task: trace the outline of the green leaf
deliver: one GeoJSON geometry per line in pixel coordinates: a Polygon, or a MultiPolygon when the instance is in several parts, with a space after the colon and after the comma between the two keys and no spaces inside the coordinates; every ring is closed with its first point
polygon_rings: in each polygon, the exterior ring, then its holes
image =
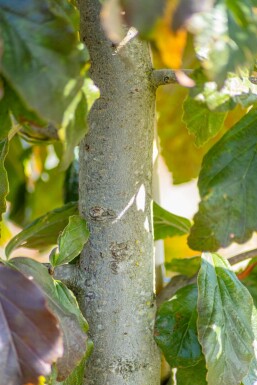
{"type": "Polygon", "coordinates": [[[1,264],[0,267],[0,302],[1,309],[0,316],[1,359],[0,372],[1,384],[10,384],[21,385],[29,383],[37,384],[39,375],[48,375],[51,370],[51,364],[62,356],[62,338],[57,319],[49,309],[44,296],[42,292],[36,284],[19,272],[1,264]]]}
{"type": "Polygon", "coordinates": [[[78,215],[74,215],[69,217],[69,222],[68,224],[60,235],[58,239],[59,253],[53,253],[51,259],[50,257],[50,262],[52,265],[54,267],[70,262],[80,254],[83,248],[89,237],[89,232],[86,221],[78,215]]]}
{"type": "Polygon", "coordinates": [[[195,136],[195,142],[197,146],[201,146],[205,144],[208,140],[215,136],[221,129],[223,126],[224,121],[226,117],[226,113],[220,112],[211,111],[201,102],[193,99],[189,96],[185,101],[183,106],[184,108],[183,121],[186,123],[189,133],[195,136]]]}
{"type": "Polygon", "coordinates": [[[79,309],[76,299],[72,292],[62,283],[54,280],[49,274],[47,268],[40,263],[28,258],[15,258],[9,262],[10,266],[14,267],[29,277],[32,277],[42,290],[47,300],[49,307],[58,319],[59,321],[63,336],[64,350],[64,354],[57,362],[58,375],[56,380],[63,381],[73,371],[85,355],[87,338],[85,333],[88,329],[88,325],[79,309]]]}
{"type": "Polygon", "coordinates": [[[87,58],[78,43],[78,36],[74,20],[79,16],[74,15],[74,8],[67,2],[63,0],[58,2],[44,0],[40,1],[24,0],[22,4],[18,1],[0,0],[0,31],[4,47],[1,59],[1,72],[7,81],[17,93],[29,110],[34,110],[40,117],[59,125],[63,118],[63,113],[83,84],[80,74],[87,58]],[[51,70],[48,69],[51,63],[51,70]]]}
{"type": "Polygon", "coordinates": [[[167,211],[161,207],[155,202],[153,203],[154,227],[154,236],[155,240],[162,239],[169,237],[186,234],[190,233],[189,232],[191,227],[191,223],[188,219],[178,216],[167,211]]]}
{"type": "Polygon", "coordinates": [[[2,214],[6,211],[6,198],[9,191],[8,178],[7,173],[5,167],[5,159],[7,155],[8,151],[9,145],[8,135],[11,128],[11,120],[9,115],[9,111],[7,102],[4,97],[0,102],[0,223],[2,218],[2,214]]]}
{"type": "Polygon", "coordinates": [[[197,286],[194,284],[185,287],[177,291],[175,296],[168,301],[163,303],[160,307],[157,313],[155,329],[155,339],[158,345],[161,349],[168,363],[173,367],[186,367],[196,365],[202,358],[201,346],[198,341],[196,326],[197,312],[196,308],[197,302],[197,286]]]}
{"type": "Polygon", "coordinates": [[[68,224],[69,216],[74,215],[78,213],[78,206],[77,202],[70,202],[62,207],[49,212],[34,221],[14,237],[10,241],[6,247],[6,256],[9,257],[13,250],[22,247],[38,249],[56,244],[59,234],[65,227],[68,224]]]}
{"type": "MultiPolygon", "coordinates": [[[[252,297],[254,302],[255,307],[257,307],[257,266],[255,266],[248,276],[246,276],[242,281],[242,283],[246,286],[252,297]]],[[[256,262],[257,262],[257,258],[256,257],[252,259],[251,259],[248,265],[248,266],[256,262]]],[[[256,255],[257,257],[257,252],[256,255]]]]}
{"type": "Polygon", "coordinates": [[[248,374],[246,376],[243,380],[243,385],[255,385],[257,381],[257,311],[255,307],[253,308],[252,319],[252,327],[255,339],[254,344],[254,353],[255,353],[252,361],[251,362],[248,374]]]}
{"type": "Polygon", "coordinates": [[[195,36],[195,40],[196,52],[209,79],[215,81],[221,86],[224,82],[228,72],[240,73],[242,66],[253,66],[257,51],[256,39],[257,29],[257,25],[256,16],[253,11],[251,1],[247,0],[243,2],[241,1],[222,0],[216,3],[215,7],[210,11],[197,14],[193,16],[188,24],[188,28],[195,36]]]}
{"type": "Polygon", "coordinates": [[[172,258],[170,262],[165,262],[165,267],[167,270],[191,277],[197,273],[200,267],[201,262],[201,258],[197,256],[196,257],[186,258],[172,258]]]}
{"type": "Polygon", "coordinates": [[[87,117],[90,110],[95,100],[99,97],[100,93],[98,89],[94,84],[92,80],[86,77],[82,90],[76,97],[67,110],[66,110],[63,123],[63,128],[60,132],[60,136],[64,142],[64,148],[63,155],[60,166],[62,170],[66,170],[74,158],[74,150],[87,133],[88,128],[87,123],[87,117]]]}
{"type": "Polygon", "coordinates": [[[201,70],[194,71],[194,74],[191,76],[197,85],[189,91],[190,97],[208,107],[209,110],[223,112],[231,110],[238,104],[245,108],[257,102],[257,85],[252,83],[249,78],[250,78],[249,71],[245,70],[241,77],[240,77],[233,73],[228,73],[223,87],[219,91],[216,82],[209,82],[208,80],[201,70]]]}
{"type": "Polygon", "coordinates": [[[72,161],[74,157],[74,149],[80,142],[83,139],[87,132],[87,112],[88,114],[86,96],[82,93],[78,94],[79,100],[77,103],[74,113],[70,113],[69,109],[65,112],[70,116],[74,116],[71,120],[67,125],[64,130],[64,148],[63,157],[61,163],[61,169],[66,170],[72,161]]]}
{"type": "Polygon", "coordinates": [[[54,383],[54,385],[83,385],[83,383],[85,375],[85,364],[87,360],[91,354],[93,349],[93,344],[91,340],[88,340],[87,345],[87,352],[80,363],[75,369],[67,378],[65,381],[61,382],[54,383]]]}
{"type": "Polygon", "coordinates": [[[194,366],[191,366],[187,368],[177,368],[176,375],[176,385],[207,385],[206,376],[207,373],[205,361],[203,358],[201,361],[194,366]]]}
{"type": "Polygon", "coordinates": [[[222,138],[209,152],[204,158],[200,174],[198,183],[201,199],[198,213],[194,216],[194,221],[188,241],[190,248],[197,250],[207,250],[214,251],[221,247],[226,247],[232,242],[243,243],[250,238],[253,231],[257,230],[256,194],[257,188],[256,172],[257,164],[257,132],[256,128],[257,120],[257,110],[253,109],[245,116],[227,133],[222,138]]]}
{"type": "Polygon", "coordinates": [[[79,161],[75,156],[75,158],[69,167],[66,171],[65,175],[64,188],[64,202],[67,203],[73,201],[78,201],[79,197],[79,161]]]}
{"type": "Polygon", "coordinates": [[[228,262],[217,254],[203,253],[202,258],[202,265],[198,277],[198,318],[197,323],[199,340],[201,344],[205,358],[208,372],[207,377],[208,385],[232,385],[239,384],[247,373],[254,353],[253,348],[254,335],[252,329],[252,323],[253,301],[248,291],[231,270],[228,262]]]}

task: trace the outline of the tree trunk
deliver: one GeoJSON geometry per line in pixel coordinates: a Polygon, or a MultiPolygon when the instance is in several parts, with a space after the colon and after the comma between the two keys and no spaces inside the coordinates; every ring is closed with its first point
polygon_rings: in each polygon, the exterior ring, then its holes
{"type": "Polygon", "coordinates": [[[100,99],[94,104],[89,117],[89,132],[80,147],[80,212],[87,221],[90,229],[90,240],[82,253],[81,266],[84,282],[79,300],[82,309],[90,325],[90,336],[94,343],[94,350],[86,368],[84,385],[158,385],[160,381],[160,360],[158,351],[153,338],[153,331],[155,312],[153,241],[151,207],[152,151],[154,127],[155,90],[150,81],[152,67],[148,45],[132,36],[129,42],[118,49],[106,38],[101,28],[99,18],[100,4],[99,0],[79,0],[81,15],[81,37],[90,51],[91,59],[91,76],[101,93],[100,99]]]}

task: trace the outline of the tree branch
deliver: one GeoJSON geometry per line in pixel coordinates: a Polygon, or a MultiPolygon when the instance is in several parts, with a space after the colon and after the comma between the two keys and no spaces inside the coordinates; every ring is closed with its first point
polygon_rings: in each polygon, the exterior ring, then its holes
{"type": "Polygon", "coordinates": [[[232,265],[234,265],[245,260],[256,257],[257,255],[257,249],[252,249],[254,250],[248,250],[250,251],[243,252],[239,254],[229,258],[229,263],[232,265]]]}
{"type": "Polygon", "coordinates": [[[48,269],[50,274],[52,275],[54,279],[59,280],[67,286],[71,290],[76,292],[81,283],[81,279],[80,270],[76,264],[67,264],[60,266],[58,266],[53,269],[50,264],[44,264],[48,269]]]}
{"type": "MultiPolygon", "coordinates": [[[[176,74],[178,73],[187,75],[185,76],[190,76],[193,72],[195,70],[189,69],[174,70],[170,69],[161,69],[157,70],[153,70],[151,74],[151,81],[152,83],[156,88],[163,85],[172,84],[178,84],[179,82],[176,74]]],[[[257,77],[251,76],[250,75],[249,79],[251,83],[256,84],[257,84],[257,77]]]]}
{"type": "MultiPolygon", "coordinates": [[[[159,70],[153,70],[151,74],[151,81],[152,83],[156,88],[162,85],[173,84],[178,84],[178,82],[176,74],[177,71],[169,69],[161,69],[159,70]]],[[[187,76],[193,73],[193,70],[189,69],[184,69],[179,71],[183,72],[187,76]]]]}
{"type": "MultiPolygon", "coordinates": [[[[156,303],[157,301],[157,307],[158,307],[165,301],[169,299],[174,295],[176,291],[188,285],[196,282],[197,276],[197,275],[192,276],[194,277],[188,277],[183,275],[179,275],[172,278],[172,279],[160,292],[157,296],[156,303]]],[[[253,249],[239,254],[229,258],[229,264],[234,265],[245,260],[256,257],[257,255],[257,249],[253,249]]]]}

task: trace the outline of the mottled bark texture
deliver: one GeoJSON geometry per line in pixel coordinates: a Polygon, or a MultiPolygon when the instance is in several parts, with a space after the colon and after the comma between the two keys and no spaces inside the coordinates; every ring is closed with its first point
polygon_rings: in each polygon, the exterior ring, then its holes
{"type": "Polygon", "coordinates": [[[118,48],[106,38],[99,21],[100,0],[79,0],[81,16],[81,37],[89,49],[92,61],[90,75],[102,93],[100,98],[94,105],[89,116],[89,133],[80,145],[80,212],[88,222],[91,234],[90,239],[83,252],[80,264],[83,278],[82,289],[79,299],[81,307],[90,325],[90,336],[94,342],[95,348],[86,368],[84,385],[158,385],[160,381],[160,370],[159,353],[153,338],[153,331],[155,312],[153,241],[151,207],[152,151],[154,125],[155,91],[150,79],[152,70],[150,54],[147,44],[134,37],[125,45],[118,48]]]}

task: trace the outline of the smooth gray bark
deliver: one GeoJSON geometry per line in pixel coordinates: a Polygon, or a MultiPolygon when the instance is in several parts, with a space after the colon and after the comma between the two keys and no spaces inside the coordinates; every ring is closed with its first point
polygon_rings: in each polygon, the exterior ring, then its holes
{"type": "Polygon", "coordinates": [[[152,167],[152,150],[154,127],[155,91],[150,79],[152,70],[150,54],[147,44],[134,37],[125,45],[118,49],[105,37],[99,22],[100,0],[79,0],[81,16],[81,35],[90,52],[92,64],[91,69],[91,76],[101,93],[100,99],[94,104],[89,116],[89,133],[80,146],[80,211],[89,224],[91,235],[81,257],[82,286],[79,298],[80,305],[90,325],[90,336],[94,342],[95,348],[86,368],[84,385],[156,385],[160,384],[160,362],[159,353],[153,338],[153,331],[155,312],[153,239],[152,230],[151,199],[152,167]]]}

